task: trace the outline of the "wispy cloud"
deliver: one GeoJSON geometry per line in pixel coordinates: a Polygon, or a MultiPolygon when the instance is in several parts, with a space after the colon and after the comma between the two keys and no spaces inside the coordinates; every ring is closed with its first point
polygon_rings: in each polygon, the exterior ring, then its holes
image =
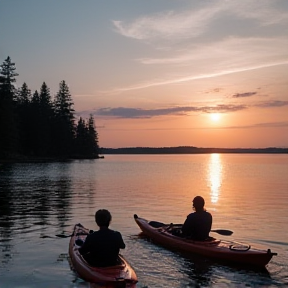
{"type": "Polygon", "coordinates": [[[279,107],[288,106],[288,101],[272,100],[273,101],[268,101],[261,103],[255,105],[255,106],[260,107],[266,108],[269,107],[279,107]]]}
{"type": "Polygon", "coordinates": [[[217,1],[209,2],[196,8],[190,8],[185,7],[186,11],[182,12],[168,11],[151,15],[143,16],[131,21],[124,21],[114,20],[113,23],[117,32],[124,36],[136,39],[143,40],[164,39],[169,40],[193,38],[205,33],[210,27],[212,22],[221,17],[222,20],[225,16],[236,21],[252,19],[250,20],[258,21],[260,25],[272,25],[278,23],[287,23],[288,18],[288,14],[280,9],[277,9],[273,6],[275,1],[264,0],[258,1],[245,0],[237,1],[232,0],[224,1],[217,1]]]}
{"type": "Polygon", "coordinates": [[[288,59],[288,55],[286,47],[288,47],[288,41],[287,37],[265,37],[267,38],[259,37],[234,37],[229,36],[223,40],[214,41],[208,45],[199,44],[186,44],[187,49],[177,49],[162,55],[161,58],[140,58],[135,60],[142,64],[149,65],[195,65],[195,63],[202,65],[209,61],[209,67],[216,65],[218,66],[227,66],[228,62],[231,67],[237,67],[260,63],[272,63],[276,61],[280,63],[288,59]]]}
{"type": "MultiPolygon", "coordinates": [[[[254,104],[249,105],[243,104],[221,104],[215,105],[175,106],[164,108],[146,109],[130,107],[105,107],[92,110],[88,110],[76,113],[79,115],[88,115],[92,114],[96,116],[99,116],[111,118],[144,119],[163,116],[186,116],[196,112],[201,113],[228,113],[240,111],[253,107],[264,108],[271,108],[288,106],[288,101],[274,100],[269,101],[261,102],[254,104]]],[[[249,92],[243,93],[239,97],[250,97],[243,95],[250,94],[256,94],[256,92],[249,92]]]]}
{"type": "Polygon", "coordinates": [[[203,129],[212,130],[221,130],[226,129],[224,130],[233,129],[244,129],[265,128],[284,128],[288,127],[288,121],[285,121],[281,122],[268,122],[258,123],[250,125],[243,125],[223,126],[191,127],[180,127],[170,128],[158,126],[159,127],[139,128],[140,127],[134,128],[118,128],[120,127],[115,128],[107,126],[100,128],[105,128],[105,130],[118,131],[169,131],[190,130],[205,130],[203,129]]]}
{"type": "Polygon", "coordinates": [[[202,1],[192,5],[168,11],[142,16],[133,20],[117,20],[113,21],[116,31],[123,36],[152,44],[156,49],[166,47],[161,53],[155,51],[155,56],[148,55],[134,60],[143,65],[157,65],[159,69],[163,68],[162,78],[155,78],[128,86],[117,88],[108,92],[117,93],[157,86],[180,83],[190,81],[221,76],[239,72],[288,64],[288,55],[287,51],[288,41],[285,26],[288,22],[288,14],[286,9],[281,9],[281,1],[263,0],[259,1],[249,0],[236,1],[232,0],[202,1]],[[188,67],[176,76],[167,76],[165,72],[182,66],[188,67]]]}
{"type": "Polygon", "coordinates": [[[232,96],[234,98],[236,98],[249,97],[254,95],[258,93],[256,92],[246,92],[244,93],[237,93],[232,96]]]}
{"type": "Polygon", "coordinates": [[[229,105],[221,104],[223,105],[209,106],[202,106],[198,107],[194,106],[168,107],[169,108],[151,109],[129,108],[122,107],[112,108],[102,108],[98,109],[93,112],[94,115],[110,117],[123,118],[150,118],[160,116],[169,115],[180,116],[187,115],[192,112],[212,113],[216,112],[221,113],[233,112],[246,109],[246,105],[229,105]]]}
{"type": "Polygon", "coordinates": [[[196,37],[204,33],[208,24],[214,16],[220,11],[223,5],[214,5],[209,7],[205,7],[195,11],[192,10],[178,13],[173,11],[166,11],[148,16],[144,16],[130,22],[126,21],[113,21],[117,31],[124,36],[136,39],[143,40],[160,39],[158,38],[167,39],[184,39],[196,37]]]}
{"type": "Polygon", "coordinates": [[[187,76],[174,78],[153,80],[147,82],[141,83],[136,84],[131,86],[113,89],[108,91],[103,91],[100,93],[107,94],[114,94],[123,92],[128,91],[142,89],[151,87],[171,84],[175,84],[185,82],[196,80],[216,77],[241,72],[254,70],[264,68],[288,64],[288,59],[287,61],[272,63],[240,68],[234,68],[234,69],[218,71],[214,73],[211,73],[196,75],[187,76]]]}
{"type": "Polygon", "coordinates": [[[250,125],[246,125],[230,126],[223,126],[219,128],[217,127],[213,128],[215,129],[241,129],[258,128],[275,128],[288,127],[288,121],[285,121],[281,122],[268,122],[258,123],[250,125]]]}

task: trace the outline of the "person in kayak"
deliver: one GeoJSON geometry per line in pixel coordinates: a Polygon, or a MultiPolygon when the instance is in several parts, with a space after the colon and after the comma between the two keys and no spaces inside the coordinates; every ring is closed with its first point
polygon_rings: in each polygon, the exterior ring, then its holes
{"type": "Polygon", "coordinates": [[[79,249],[80,254],[83,255],[84,259],[92,266],[101,267],[113,266],[118,264],[118,256],[120,249],[125,249],[125,244],[122,237],[121,233],[117,231],[112,230],[108,228],[112,219],[112,217],[109,211],[105,209],[99,209],[95,214],[95,219],[96,223],[99,227],[99,230],[91,233],[87,236],[85,241],[79,249]]]}
{"type": "Polygon", "coordinates": [[[205,203],[204,198],[200,196],[196,196],[192,201],[195,212],[189,214],[186,219],[182,227],[182,236],[187,237],[188,237],[194,240],[203,241],[207,239],[212,226],[212,216],[209,212],[208,213],[204,207],[205,203]]]}

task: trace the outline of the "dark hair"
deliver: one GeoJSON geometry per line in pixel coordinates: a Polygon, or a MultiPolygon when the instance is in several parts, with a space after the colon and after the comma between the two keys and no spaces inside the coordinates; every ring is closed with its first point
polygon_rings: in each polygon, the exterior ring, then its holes
{"type": "Polygon", "coordinates": [[[194,207],[196,211],[203,211],[204,209],[203,210],[205,203],[205,202],[204,198],[200,196],[196,196],[193,200],[193,207],[194,207]]]}
{"type": "Polygon", "coordinates": [[[112,219],[112,217],[109,211],[105,209],[99,209],[95,214],[95,220],[97,224],[100,228],[102,226],[106,227],[109,227],[109,225],[112,219]]]}

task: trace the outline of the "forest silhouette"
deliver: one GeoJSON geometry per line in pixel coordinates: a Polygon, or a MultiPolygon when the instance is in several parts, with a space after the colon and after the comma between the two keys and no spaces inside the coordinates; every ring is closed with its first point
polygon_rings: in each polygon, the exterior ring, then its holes
{"type": "Polygon", "coordinates": [[[94,119],[92,115],[87,119],[79,118],[76,125],[75,111],[72,106],[74,105],[68,86],[64,80],[60,81],[58,93],[52,97],[49,88],[44,81],[38,93],[37,89],[33,94],[25,82],[18,90],[15,86],[17,74],[15,65],[8,56],[0,67],[0,159],[4,160],[47,159],[94,158],[99,158],[98,134],[95,127],[94,119]]]}

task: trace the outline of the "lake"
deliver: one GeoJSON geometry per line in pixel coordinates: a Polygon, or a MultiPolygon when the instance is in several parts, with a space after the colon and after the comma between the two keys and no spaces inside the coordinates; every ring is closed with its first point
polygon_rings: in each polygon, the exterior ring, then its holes
{"type": "Polygon", "coordinates": [[[112,213],[112,222],[110,228],[121,231],[127,249],[120,251],[134,268],[138,276],[139,282],[136,288],[236,287],[288,287],[288,231],[287,227],[288,213],[288,154],[195,154],[191,155],[105,155],[105,159],[89,160],[81,160],[57,163],[34,163],[0,164],[0,287],[35,288],[76,288],[89,287],[89,284],[78,278],[69,266],[68,248],[69,238],[58,238],[56,234],[70,234],[75,223],[80,223],[91,229],[97,229],[94,219],[95,210],[107,208],[112,213]],[[133,218],[134,214],[147,219],[170,223],[182,223],[191,211],[191,200],[198,195],[204,196],[206,203],[206,209],[213,214],[213,229],[219,228],[233,230],[233,236],[221,236],[214,233],[212,236],[225,240],[234,240],[277,252],[265,269],[260,271],[243,267],[233,267],[197,256],[190,259],[156,245],[141,237],[139,228],[133,218]]]}

